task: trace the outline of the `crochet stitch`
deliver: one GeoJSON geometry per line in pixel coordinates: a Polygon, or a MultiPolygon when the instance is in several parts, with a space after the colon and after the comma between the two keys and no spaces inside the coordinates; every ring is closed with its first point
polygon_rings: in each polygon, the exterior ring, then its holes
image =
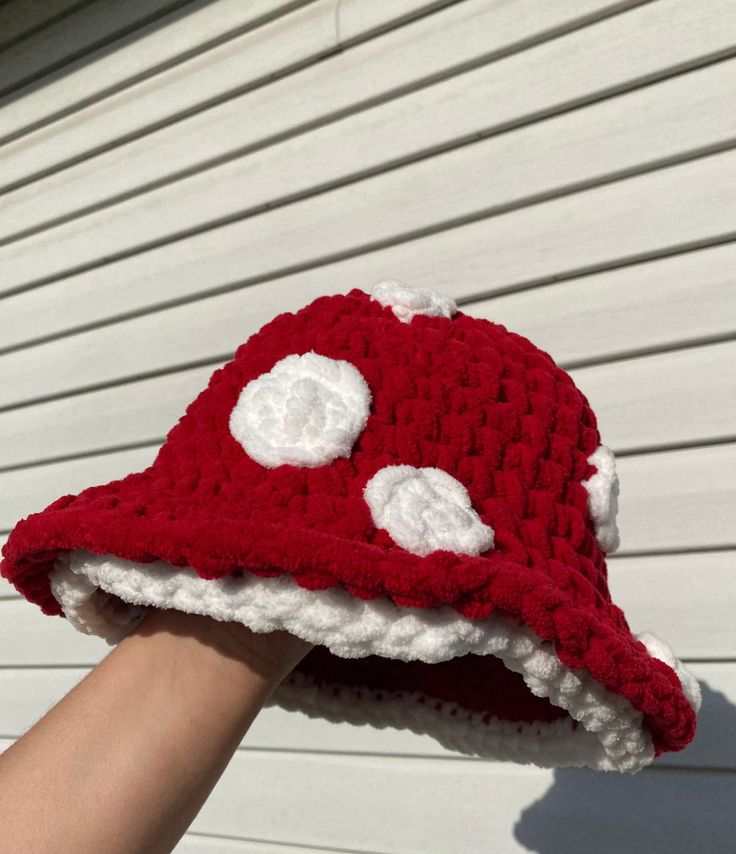
{"type": "Polygon", "coordinates": [[[317,298],[299,311],[281,313],[244,342],[189,406],[147,469],[60,499],[17,523],[4,547],[0,573],[46,614],[63,616],[80,631],[118,643],[152,606],[177,609],[243,623],[259,633],[283,628],[317,645],[268,699],[270,704],[335,721],[398,727],[429,735],[453,751],[548,767],[579,766],[635,773],[663,752],[683,749],[694,737],[701,696],[697,682],[663,642],[646,632],[635,636],[608,591],[606,556],[619,546],[616,523],[619,489],[613,453],[603,443],[586,397],[550,355],[504,326],[465,314],[446,296],[387,280],[371,290],[317,298]]]}

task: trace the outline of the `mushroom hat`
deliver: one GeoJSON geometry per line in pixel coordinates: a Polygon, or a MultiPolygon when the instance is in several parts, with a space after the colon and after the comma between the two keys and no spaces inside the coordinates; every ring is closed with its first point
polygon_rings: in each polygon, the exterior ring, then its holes
{"type": "Polygon", "coordinates": [[[243,623],[258,633],[283,629],[316,645],[268,697],[267,704],[333,721],[403,729],[430,736],[450,751],[545,767],[578,766],[635,773],[663,752],[681,750],[693,739],[701,700],[698,683],[665,643],[646,631],[635,635],[609,593],[606,557],[618,547],[618,483],[614,455],[602,442],[595,416],[584,394],[547,353],[503,325],[465,313],[446,295],[388,280],[369,289],[318,297],[298,311],[280,313],[244,341],[187,408],[147,469],[60,498],[16,523],[3,549],[0,573],[45,614],[63,616],[78,630],[116,644],[153,608],[170,608],[243,623]]]}

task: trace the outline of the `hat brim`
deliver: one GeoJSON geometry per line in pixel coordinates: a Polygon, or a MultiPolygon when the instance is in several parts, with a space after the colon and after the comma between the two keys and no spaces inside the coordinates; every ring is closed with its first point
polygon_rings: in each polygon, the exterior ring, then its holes
{"type": "Polygon", "coordinates": [[[17,524],[3,550],[2,574],[45,613],[63,615],[80,630],[116,643],[130,630],[148,607],[171,608],[241,622],[258,632],[285,629],[347,661],[354,671],[348,679],[328,679],[307,669],[311,654],[272,694],[269,703],[334,721],[406,728],[429,735],[448,748],[472,755],[549,767],[586,766],[599,770],[638,771],[663,751],[682,749],[693,737],[698,700],[697,683],[677,661],[677,670],[647,652],[621,619],[613,621],[609,611],[578,607],[544,574],[514,562],[471,558],[452,565],[457,584],[438,590],[431,559],[362,542],[348,541],[314,530],[295,530],[235,520],[188,522],[160,515],[133,519],[117,507],[97,510],[92,524],[88,510],[67,497],[17,524]],[[386,660],[435,664],[463,656],[494,657],[510,672],[520,675],[531,706],[538,697],[566,713],[528,722],[486,714],[425,690],[388,689],[371,678],[360,681],[361,666],[373,656],[386,660]],[[418,591],[420,595],[443,595],[447,601],[424,608],[404,603],[418,591]],[[400,574],[382,572],[382,564],[401,562],[400,574]],[[682,674],[686,674],[689,700],[683,689],[682,674]],[[379,581],[393,578],[394,590],[379,581]],[[482,598],[468,595],[482,587],[482,598]]]}

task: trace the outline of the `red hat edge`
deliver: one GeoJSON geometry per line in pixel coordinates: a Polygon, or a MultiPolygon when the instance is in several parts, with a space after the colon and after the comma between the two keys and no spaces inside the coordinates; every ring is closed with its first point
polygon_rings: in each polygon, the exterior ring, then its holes
{"type": "MultiPolygon", "coordinates": [[[[224,563],[209,559],[203,572],[202,556],[188,550],[185,540],[199,542],[198,532],[162,537],[159,523],[147,538],[145,517],[134,530],[111,519],[108,527],[84,528],[84,512],[75,521],[73,508],[59,498],[50,514],[73,524],[74,534],[52,533],[44,510],[19,523],[4,547],[0,573],[46,613],[70,617],[61,606],[63,583],[52,590],[52,577],[71,579],[70,556],[87,571],[101,560],[125,566],[125,579],[103,586],[97,576],[86,580],[88,594],[100,587],[132,607],[124,635],[145,612],[136,606],[168,607],[197,612],[202,594],[183,605],[182,593],[153,596],[158,581],[171,587],[172,574],[190,572],[190,582],[232,584],[284,584],[299,601],[295,619],[288,619],[264,597],[245,619],[230,613],[257,632],[283,628],[346,658],[381,655],[398,659],[407,654],[407,635],[392,646],[389,621],[373,641],[345,639],[345,632],[356,627],[356,608],[391,607],[393,615],[417,616],[419,631],[411,655],[437,661],[464,654],[496,655],[511,670],[521,674],[532,693],[546,698],[570,714],[567,725],[558,720],[537,726],[505,720],[483,721],[483,715],[454,707],[416,691],[384,692],[363,686],[360,704],[354,704],[359,686],[322,682],[297,671],[278,688],[277,701],[284,709],[361,724],[401,719],[400,708],[413,710],[401,726],[431,735],[442,744],[465,753],[551,767],[577,765],[635,773],[663,752],[683,749],[694,735],[696,710],[685,696],[674,657],[668,665],[650,655],[646,646],[621,626],[559,599],[563,592],[530,584],[529,567],[508,566],[497,576],[526,594],[515,614],[497,604],[485,618],[466,617],[452,602],[421,608],[399,605],[388,592],[350,586],[349,578],[301,575],[298,571],[298,552],[313,556],[325,566],[356,567],[361,558],[374,563],[380,550],[365,543],[341,543],[317,531],[304,531],[299,545],[289,555],[267,549],[277,539],[244,534],[245,541],[262,547],[249,560],[246,574],[223,572],[224,563]],[[351,597],[354,607],[343,607],[343,621],[327,644],[324,626],[325,601],[334,609],[337,596],[351,597]],[[12,570],[31,558],[42,571],[25,587],[12,570]],[[580,733],[599,731],[609,723],[608,744],[581,742],[580,733]],[[616,677],[627,666],[637,681],[604,687],[603,674],[616,677]],[[318,627],[304,627],[304,615],[308,602],[320,604],[318,627]],[[485,629],[485,647],[467,640],[479,626],[485,629]],[[595,641],[581,658],[581,639],[596,631],[595,641]],[[557,604],[554,620],[544,608],[544,599],[557,604]],[[442,644],[436,643],[439,619],[445,620],[442,644]],[[131,588],[132,568],[137,566],[139,589],[131,588]],[[611,672],[610,644],[617,655],[615,672],[611,672]],[[275,567],[289,563],[291,575],[275,567]],[[584,721],[577,736],[573,723],[584,721]],[[466,715],[461,725],[455,718],[466,715]]],[[[103,637],[107,631],[122,636],[104,607],[107,597],[95,597],[102,610],[93,620],[72,620],[78,630],[103,637]]],[[[206,614],[221,619],[223,599],[206,614]]],[[[69,601],[80,598],[79,585],[69,601]]],[[[427,561],[408,554],[408,560],[427,561]]]]}

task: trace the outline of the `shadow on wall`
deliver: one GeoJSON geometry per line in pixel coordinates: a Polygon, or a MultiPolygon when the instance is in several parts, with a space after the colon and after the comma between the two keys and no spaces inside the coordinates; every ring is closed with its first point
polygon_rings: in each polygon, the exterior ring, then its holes
{"type": "MultiPolygon", "coordinates": [[[[557,769],[553,784],[544,796],[524,810],[514,828],[514,836],[525,849],[543,854],[569,854],[573,852],[604,854],[722,854],[736,850],[736,772],[721,770],[698,775],[656,762],[655,766],[633,775],[593,771],[586,769],[557,769]]],[[[698,721],[698,732],[692,744],[680,754],[669,754],[678,767],[696,765],[710,767],[724,764],[724,754],[732,769],[736,763],[728,761],[736,752],[736,706],[701,681],[703,703],[698,721]]]]}

